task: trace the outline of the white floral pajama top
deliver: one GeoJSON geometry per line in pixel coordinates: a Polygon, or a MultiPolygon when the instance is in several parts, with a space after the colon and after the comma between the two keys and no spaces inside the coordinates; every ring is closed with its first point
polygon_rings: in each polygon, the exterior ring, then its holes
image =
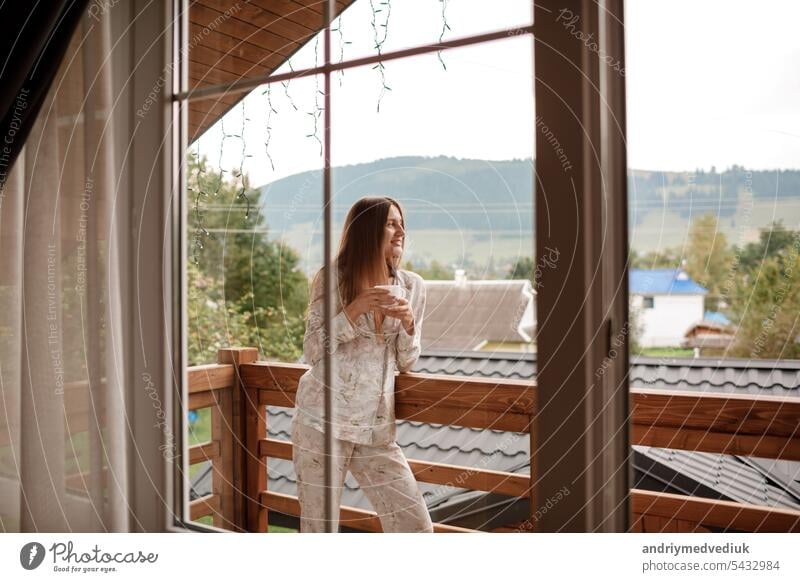
{"type": "MultiPolygon", "coordinates": [[[[396,436],[394,404],[394,373],[409,371],[419,357],[421,349],[421,334],[426,297],[424,281],[420,275],[410,271],[398,270],[397,280],[392,283],[404,286],[414,317],[414,334],[409,336],[398,319],[385,316],[382,326],[383,338],[376,334],[373,313],[363,314],[352,323],[344,312],[338,292],[334,291],[335,301],[332,325],[333,341],[329,342],[334,364],[332,429],[334,438],[364,444],[384,444],[394,441],[396,436]]],[[[299,379],[294,421],[323,431],[322,419],[324,412],[323,374],[324,334],[322,276],[311,293],[307,325],[304,338],[304,362],[312,367],[299,379]]],[[[334,277],[334,290],[337,282],[334,277]]]]}

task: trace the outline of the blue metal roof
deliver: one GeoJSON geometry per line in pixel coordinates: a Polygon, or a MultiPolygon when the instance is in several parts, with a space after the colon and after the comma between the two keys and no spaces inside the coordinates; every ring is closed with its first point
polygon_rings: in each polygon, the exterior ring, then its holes
{"type": "Polygon", "coordinates": [[[714,323],[725,326],[730,325],[731,321],[723,313],[712,311],[705,311],[703,319],[706,321],[714,323]]]}
{"type": "Polygon", "coordinates": [[[629,269],[629,289],[631,293],[638,294],[706,294],[708,290],[695,282],[682,269],[655,269],[651,270],[637,269],[629,269]]]}

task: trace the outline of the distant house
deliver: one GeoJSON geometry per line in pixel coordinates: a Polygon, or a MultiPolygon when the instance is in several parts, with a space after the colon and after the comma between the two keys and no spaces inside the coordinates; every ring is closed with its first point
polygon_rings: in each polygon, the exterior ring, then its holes
{"type": "Polygon", "coordinates": [[[734,340],[734,327],[723,313],[706,311],[702,320],[689,327],[682,345],[688,348],[693,348],[697,356],[723,356],[734,340]]]}
{"type": "Polygon", "coordinates": [[[642,347],[679,347],[683,345],[687,333],[691,327],[704,319],[704,298],[708,291],[690,278],[686,272],[680,269],[656,269],[652,270],[632,269],[629,272],[629,283],[631,307],[637,312],[640,329],[639,342],[642,347]]]}
{"type": "Polygon", "coordinates": [[[422,349],[484,350],[531,351],[535,325],[534,305],[533,300],[535,293],[529,280],[482,280],[468,281],[463,270],[458,269],[455,280],[430,280],[425,282],[427,298],[423,328],[422,349]]]}

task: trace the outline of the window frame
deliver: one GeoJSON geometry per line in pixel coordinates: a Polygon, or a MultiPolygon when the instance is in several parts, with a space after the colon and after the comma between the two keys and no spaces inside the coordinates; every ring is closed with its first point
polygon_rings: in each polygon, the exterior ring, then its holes
{"type": "MultiPolygon", "coordinates": [[[[324,65],[283,74],[266,75],[190,91],[188,83],[188,0],[172,0],[173,30],[175,62],[171,104],[172,125],[174,129],[171,185],[180,200],[173,207],[173,283],[179,291],[172,316],[173,361],[180,365],[176,381],[173,421],[181,448],[171,476],[173,494],[182,501],[175,509],[173,526],[200,531],[224,531],[191,523],[188,514],[188,484],[184,481],[186,420],[187,385],[186,322],[186,206],[185,153],[188,146],[188,105],[191,101],[234,93],[245,94],[261,85],[320,74],[324,80],[323,168],[324,266],[330,266],[333,257],[331,189],[331,97],[335,89],[330,75],[341,70],[530,34],[534,50],[532,93],[536,113],[545,111],[556,134],[563,135],[578,164],[576,176],[579,212],[571,217],[568,197],[547,197],[547,193],[564,187],[562,168],[549,162],[541,139],[535,139],[534,208],[548,208],[548,213],[534,211],[535,237],[532,255],[539,261],[548,244],[552,247],[548,220],[555,216],[566,221],[564,233],[581,234],[580,241],[566,242],[561,256],[569,259],[570,249],[578,253],[577,276],[565,276],[560,268],[544,270],[537,302],[537,346],[545,347],[539,354],[540,391],[549,403],[548,416],[573,415],[577,394],[585,390],[592,368],[609,352],[611,337],[627,327],[627,233],[624,78],[610,76],[598,66],[597,56],[552,18],[562,6],[553,0],[531,1],[531,24],[334,63],[331,59],[331,28],[336,2],[325,0],[323,34],[324,65]],[[567,95],[577,120],[563,115],[549,87],[569,86],[577,92],[567,95]],[[589,356],[574,370],[542,365],[563,358],[570,349],[589,356]],[[540,342],[543,337],[558,339],[563,335],[556,331],[558,323],[581,330],[567,343],[540,342]],[[604,246],[598,223],[601,219],[612,225],[612,244],[604,246]],[[563,51],[577,66],[561,69],[553,51],[563,51]],[[598,281],[588,276],[601,263],[604,276],[598,281]],[[554,289],[570,298],[569,308],[554,295],[554,289]],[[597,200],[601,191],[612,203],[604,206],[597,200]],[[574,297],[588,297],[589,309],[574,297]]],[[[623,335],[623,355],[612,362],[598,397],[581,399],[585,418],[600,419],[590,433],[587,427],[563,464],[572,463],[583,469],[582,486],[533,525],[539,531],[556,531],[566,522],[577,524],[575,531],[626,531],[631,477],[628,463],[627,402],[627,337],[623,335]],[[610,451],[603,448],[602,430],[621,426],[610,451]],[[587,474],[584,461],[593,452],[601,462],[587,474]],[[568,514],[580,506],[578,521],[568,514]]],[[[605,50],[623,62],[623,0],[582,0],[576,10],[584,33],[593,32],[605,50]]],[[[531,431],[531,448],[545,460],[564,445],[546,437],[547,427],[537,418],[531,431]]],[[[544,498],[557,489],[565,473],[556,471],[549,476],[537,473],[534,498],[544,498]]],[[[325,269],[325,334],[331,335],[333,293],[330,269],[325,269]]],[[[325,385],[330,386],[335,373],[330,353],[325,352],[325,385]]],[[[330,388],[325,393],[326,415],[330,418],[332,398],[330,388]]],[[[332,433],[326,430],[326,453],[332,450],[332,433]]],[[[330,454],[326,454],[327,481],[330,485],[330,454]]],[[[325,500],[328,515],[331,510],[331,487],[325,500]]]]}

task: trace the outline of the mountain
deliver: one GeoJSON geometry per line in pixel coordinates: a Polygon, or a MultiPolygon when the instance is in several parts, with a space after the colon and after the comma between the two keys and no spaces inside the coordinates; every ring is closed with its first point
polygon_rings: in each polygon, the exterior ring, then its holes
{"type": "MultiPolygon", "coordinates": [[[[341,224],[352,202],[365,195],[378,194],[394,197],[404,206],[409,233],[409,251],[416,260],[427,262],[435,259],[444,264],[481,266],[491,259],[501,268],[510,265],[517,257],[532,254],[533,218],[533,167],[531,159],[500,161],[459,159],[443,156],[432,158],[408,156],[333,168],[334,224],[341,224]]],[[[692,217],[713,211],[732,245],[757,239],[758,229],[781,217],[787,226],[796,227],[800,222],[800,170],[749,170],[736,165],[722,172],[699,170],[684,172],[633,170],[629,172],[630,245],[639,252],[684,244],[692,217]]],[[[312,264],[321,257],[322,185],[321,171],[310,171],[287,177],[261,187],[260,214],[272,236],[283,238],[312,264]]]]}
{"type": "MultiPolygon", "coordinates": [[[[530,160],[492,161],[456,159],[442,156],[434,158],[400,157],[379,160],[374,162],[333,168],[332,177],[335,202],[334,221],[342,221],[351,205],[362,196],[374,194],[387,195],[400,201],[406,211],[409,228],[454,230],[459,229],[528,232],[532,230],[532,166],[530,160]]],[[[267,208],[266,220],[272,229],[283,230],[299,222],[312,222],[321,218],[322,179],[321,171],[300,173],[263,186],[261,199],[267,208]]]]}

